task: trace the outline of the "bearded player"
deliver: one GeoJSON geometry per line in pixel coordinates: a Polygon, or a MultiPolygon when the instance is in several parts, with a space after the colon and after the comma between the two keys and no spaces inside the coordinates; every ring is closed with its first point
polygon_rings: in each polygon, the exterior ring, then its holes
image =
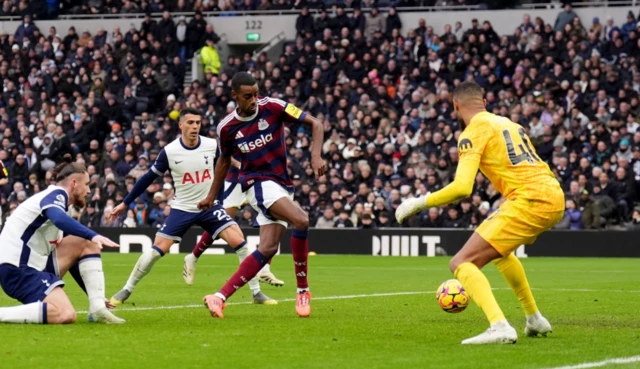
{"type": "MultiPolygon", "coordinates": [[[[241,165],[239,160],[232,158],[230,167],[224,185],[223,202],[223,206],[228,215],[235,219],[236,214],[239,209],[247,203],[247,193],[242,191],[242,186],[238,182],[239,172],[241,165]]],[[[190,254],[185,255],[183,273],[183,277],[188,286],[194,283],[197,262],[206,249],[212,246],[214,240],[209,233],[205,231],[190,254]]],[[[284,281],[280,280],[270,271],[271,258],[267,263],[258,274],[259,281],[274,286],[280,287],[284,285],[284,281]]]]}
{"type": "Polygon", "coordinates": [[[293,185],[288,175],[284,123],[300,123],[312,127],[311,165],[318,178],[325,174],[325,166],[321,154],[324,130],[321,122],[305,113],[293,105],[278,99],[259,97],[257,81],[248,73],[241,72],[234,75],[232,82],[232,95],[238,107],[218,124],[217,130],[221,151],[212,187],[207,197],[198,204],[201,209],[210,207],[221,189],[231,163],[231,156],[240,157],[241,168],[238,180],[247,196],[249,204],[258,212],[257,222],[260,227],[260,240],[258,249],[243,261],[237,271],[217,293],[205,296],[204,300],[213,317],[223,317],[225,302],[235,291],[258,273],[277,252],[278,245],[289,223],[293,226],[291,241],[297,284],[296,313],[302,317],[308,317],[311,311],[309,286],[307,281],[308,237],[309,217],[293,199],[293,185]]]}
{"type": "Polygon", "coordinates": [[[489,282],[480,269],[492,260],[522,304],[526,317],[525,335],[529,336],[546,335],[552,330],[550,323],[539,313],[522,265],[513,253],[521,244],[532,244],[540,234],[554,227],[563,217],[565,204],[563,191],[547,164],[538,157],[522,127],[506,118],[494,115],[486,111],[481,87],[474,82],[463,82],[453,92],[453,104],[463,131],[459,138],[458,146],[460,158],[454,181],[441,190],[416,198],[405,200],[396,211],[396,219],[401,223],[409,216],[426,209],[458,201],[470,195],[478,169],[483,173],[506,199],[497,211],[480,225],[460,251],[450,260],[450,269],[489,319],[490,328],[480,335],[464,340],[463,344],[515,343],[518,337],[514,328],[508,323],[493,294],[489,282]]]}
{"type": "Polygon", "coordinates": [[[100,253],[103,246],[119,247],[117,244],[81,224],[67,214],[69,204],[82,208],[86,206],[85,198],[89,193],[89,176],[85,167],[72,161],[71,155],[65,154],[63,163],[54,168],[52,177],[57,183],[25,200],[8,219],[0,235],[0,285],[8,296],[20,301],[23,305],[8,307],[0,307],[0,323],[68,324],[76,322],[76,311],[62,288],[65,284],[62,277],[74,267],[78,269],[77,279],[89,298],[88,322],[102,322],[110,324],[121,324],[126,322],[111,313],[105,301],[105,281],[100,253]],[[60,231],[68,235],[61,238],[60,231]]]}

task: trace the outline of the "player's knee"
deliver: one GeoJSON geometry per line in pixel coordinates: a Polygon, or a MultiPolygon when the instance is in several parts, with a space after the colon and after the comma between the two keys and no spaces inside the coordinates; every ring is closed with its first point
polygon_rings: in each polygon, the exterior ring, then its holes
{"type": "Polygon", "coordinates": [[[294,220],[293,224],[292,224],[295,229],[300,230],[305,230],[309,228],[309,218],[307,214],[306,213],[302,213],[294,220]]]}
{"type": "Polygon", "coordinates": [[[264,242],[263,242],[258,247],[260,251],[263,255],[268,257],[272,257],[277,253],[278,249],[279,242],[274,243],[264,242]]]}
{"type": "Polygon", "coordinates": [[[83,253],[84,255],[91,254],[100,254],[101,250],[97,244],[89,241],[85,240],[83,244],[84,251],[83,253]]]}
{"type": "Polygon", "coordinates": [[[77,315],[73,307],[59,307],[53,304],[49,303],[47,307],[47,320],[48,324],[70,324],[75,323],[77,319],[77,315]]]}
{"type": "Polygon", "coordinates": [[[72,308],[68,309],[66,309],[62,312],[61,317],[61,324],[72,324],[76,322],[77,320],[77,315],[76,311],[72,308]]]}

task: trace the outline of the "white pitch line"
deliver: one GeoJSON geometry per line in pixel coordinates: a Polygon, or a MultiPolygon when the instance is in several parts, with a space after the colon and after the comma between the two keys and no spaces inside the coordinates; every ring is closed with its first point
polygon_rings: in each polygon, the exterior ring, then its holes
{"type": "MultiPolygon", "coordinates": [[[[446,271],[447,267],[402,267],[380,266],[313,266],[312,269],[345,269],[349,270],[353,269],[358,270],[385,270],[408,271],[446,271]]],[[[624,274],[634,273],[638,272],[623,270],[563,270],[563,272],[574,273],[586,272],[591,273],[624,274]]],[[[238,265],[224,264],[205,264],[201,265],[198,265],[198,268],[216,268],[220,269],[224,268],[233,269],[237,269],[238,265]]],[[[153,268],[176,268],[176,266],[172,264],[156,264],[153,268]]],[[[108,266],[119,267],[132,267],[136,264],[126,264],[118,263],[116,264],[107,264],[108,266]]],[[[545,269],[527,268],[526,272],[546,272],[551,269],[545,269]]],[[[483,270],[484,273],[500,272],[495,269],[488,268],[483,270]]]]}
{"type": "MultiPolygon", "coordinates": [[[[382,293],[370,294],[348,295],[342,295],[319,297],[314,297],[313,300],[331,300],[350,299],[374,297],[384,297],[391,296],[412,295],[436,293],[436,291],[419,291],[414,292],[404,292],[382,293]]],[[[199,308],[204,307],[204,303],[202,304],[179,305],[169,306],[158,306],[134,308],[119,308],[114,311],[137,311],[160,310],[191,308],[199,308]]],[[[253,304],[249,301],[242,302],[231,302],[226,305],[242,305],[253,304]]],[[[289,298],[277,300],[279,302],[289,302],[296,301],[296,299],[289,298]]],[[[76,311],[80,314],[87,314],[89,311],[76,311]]]]}
{"type": "MultiPolygon", "coordinates": [[[[408,295],[431,294],[436,293],[436,291],[411,291],[407,292],[396,292],[384,293],[366,294],[348,295],[322,296],[313,298],[313,300],[332,300],[349,299],[375,297],[382,297],[408,295]]],[[[136,311],[159,310],[179,309],[188,308],[196,308],[204,306],[199,304],[191,304],[187,305],[159,306],[132,308],[119,308],[118,311],[136,311]]],[[[531,288],[534,290],[568,292],[609,292],[632,293],[640,293],[640,290],[618,290],[604,289],[600,290],[596,289],[547,289],[531,288]]],[[[243,302],[231,302],[226,305],[243,305],[250,304],[253,302],[247,301],[243,302]]],[[[287,299],[281,299],[277,302],[291,302],[296,300],[289,298],[287,299]]],[[[491,288],[495,291],[506,290],[510,290],[510,288],[491,288]]],[[[79,311],[76,313],[84,314],[88,313],[88,311],[79,311]]]]}
{"type": "Polygon", "coordinates": [[[600,367],[608,365],[621,365],[640,362],[640,356],[634,356],[630,357],[625,357],[608,359],[596,362],[590,362],[573,365],[568,365],[559,367],[545,368],[546,369],[583,369],[600,367]]]}

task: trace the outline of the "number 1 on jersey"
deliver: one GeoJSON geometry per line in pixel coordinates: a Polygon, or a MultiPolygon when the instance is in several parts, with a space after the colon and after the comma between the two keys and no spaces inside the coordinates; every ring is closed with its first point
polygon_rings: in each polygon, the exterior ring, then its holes
{"type": "Polygon", "coordinates": [[[527,137],[523,129],[519,127],[518,132],[520,137],[522,141],[522,144],[518,144],[518,147],[521,153],[517,155],[515,148],[510,132],[507,130],[503,130],[503,135],[506,144],[508,156],[511,163],[514,166],[526,161],[532,164],[536,161],[540,162],[539,158],[533,151],[530,145],[527,137]]]}

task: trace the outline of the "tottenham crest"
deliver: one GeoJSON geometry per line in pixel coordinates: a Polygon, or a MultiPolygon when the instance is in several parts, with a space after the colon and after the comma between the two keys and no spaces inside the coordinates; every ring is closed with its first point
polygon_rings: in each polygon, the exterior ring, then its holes
{"type": "Polygon", "coordinates": [[[206,165],[208,165],[208,159],[209,157],[208,156],[204,156],[205,164],[206,165]]]}
{"type": "Polygon", "coordinates": [[[268,128],[269,126],[268,122],[266,120],[262,119],[260,119],[258,123],[258,126],[259,130],[264,130],[268,128]]]}

